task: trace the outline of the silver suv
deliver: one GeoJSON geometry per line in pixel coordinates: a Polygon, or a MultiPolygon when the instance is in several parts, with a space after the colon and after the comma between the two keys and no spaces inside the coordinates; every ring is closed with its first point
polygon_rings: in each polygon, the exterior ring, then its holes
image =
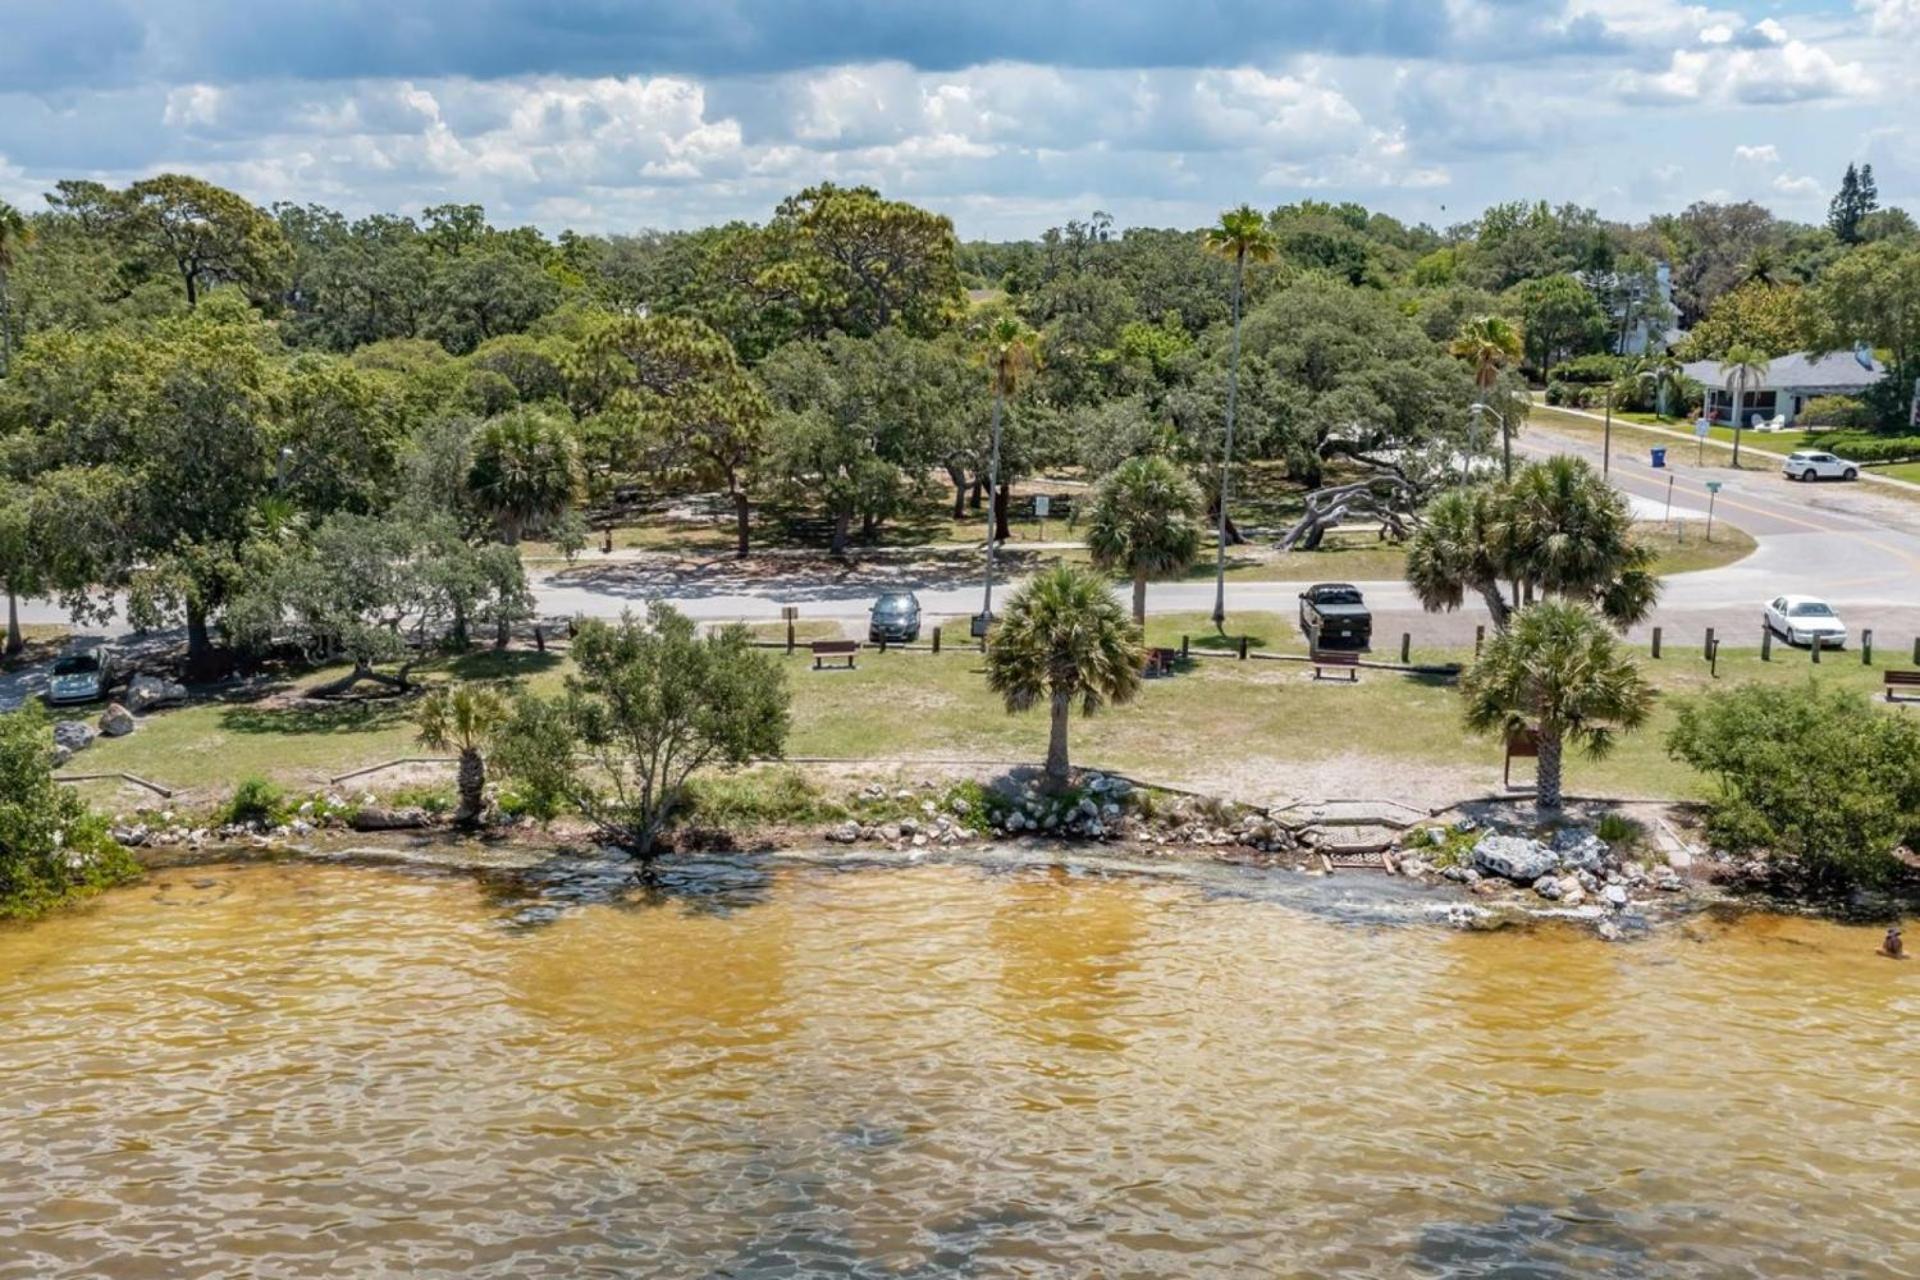
{"type": "Polygon", "coordinates": [[[1856,480],[1859,474],[1858,465],[1827,452],[1807,450],[1794,452],[1783,461],[1782,471],[1790,479],[1801,481],[1834,478],[1849,481],[1856,480]]]}

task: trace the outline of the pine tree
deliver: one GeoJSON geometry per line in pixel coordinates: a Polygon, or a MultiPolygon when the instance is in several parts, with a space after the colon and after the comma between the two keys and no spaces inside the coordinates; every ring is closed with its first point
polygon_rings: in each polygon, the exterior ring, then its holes
{"type": "Polygon", "coordinates": [[[1860,241],[1862,224],[1865,218],[1877,208],[1877,189],[1870,164],[1858,167],[1850,163],[1843,177],[1840,189],[1829,205],[1829,227],[1843,243],[1854,244],[1860,241]]]}

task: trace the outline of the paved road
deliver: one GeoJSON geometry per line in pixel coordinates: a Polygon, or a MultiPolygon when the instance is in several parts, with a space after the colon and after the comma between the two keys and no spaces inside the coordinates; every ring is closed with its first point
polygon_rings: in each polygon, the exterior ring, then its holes
{"type": "MultiPolygon", "coordinates": [[[[1698,514],[1708,507],[1707,478],[1724,480],[1714,513],[1754,535],[1757,552],[1733,566],[1668,578],[1654,618],[1677,643],[1714,625],[1731,644],[1756,643],[1762,602],[1784,592],[1828,597],[1853,628],[1874,627],[1882,647],[1906,649],[1920,632],[1920,503],[1863,485],[1799,485],[1773,472],[1733,471],[1723,466],[1697,466],[1685,447],[1670,452],[1671,469],[1655,472],[1642,452],[1616,449],[1611,477],[1643,513],[1658,515],[1670,496],[1676,513],[1698,514]]],[[[662,594],[692,616],[705,620],[778,620],[782,605],[799,605],[805,618],[860,620],[887,571],[868,564],[853,574],[807,567],[772,577],[747,577],[729,560],[677,575],[631,560],[594,563],[590,558],[575,570],[535,577],[540,611],[547,616],[612,616],[662,594]]],[[[1477,604],[1453,615],[1427,615],[1399,581],[1362,582],[1384,637],[1409,630],[1419,645],[1469,641],[1486,614],[1477,604]]],[[[930,620],[962,619],[981,608],[981,586],[977,569],[926,572],[902,567],[895,580],[916,589],[930,620]]],[[[1229,583],[1229,611],[1292,613],[1301,583],[1229,583]]],[[[1210,611],[1213,585],[1203,581],[1154,585],[1148,595],[1153,613],[1210,611]]],[[[1599,461],[1598,443],[1581,436],[1534,426],[1516,444],[1532,456],[1569,451],[1599,461]]],[[[26,621],[62,621],[59,610],[31,601],[22,611],[26,621]]]]}

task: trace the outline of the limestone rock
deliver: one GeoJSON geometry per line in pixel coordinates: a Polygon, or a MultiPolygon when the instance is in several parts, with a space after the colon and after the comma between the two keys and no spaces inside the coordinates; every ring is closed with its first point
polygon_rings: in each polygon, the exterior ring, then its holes
{"type": "Polygon", "coordinates": [[[1592,833],[1578,828],[1565,828],[1555,832],[1551,846],[1562,866],[1569,869],[1595,871],[1602,866],[1610,851],[1608,844],[1592,833]]]}
{"type": "Polygon", "coordinates": [[[69,720],[56,722],[51,729],[56,749],[63,749],[70,755],[84,750],[91,746],[97,736],[95,728],[83,721],[69,720]]]}
{"type": "Polygon", "coordinates": [[[1501,877],[1516,883],[1530,885],[1557,869],[1558,860],[1553,852],[1538,842],[1522,837],[1489,834],[1481,837],[1474,847],[1472,860],[1475,867],[1484,873],[1501,877]]]}
{"type": "Polygon", "coordinates": [[[860,837],[861,831],[858,823],[852,820],[847,820],[829,829],[825,837],[829,842],[850,844],[856,842],[860,837]]]}
{"type": "Polygon", "coordinates": [[[366,832],[418,829],[429,825],[429,817],[423,810],[416,808],[389,809],[377,806],[364,806],[355,813],[350,824],[355,831],[366,832]]]}
{"type": "Polygon", "coordinates": [[[132,734],[136,727],[136,722],[131,712],[124,706],[118,703],[111,703],[101,715],[99,725],[101,734],[107,737],[115,738],[132,734]]]}
{"type": "Polygon", "coordinates": [[[188,693],[183,685],[146,674],[136,675],[130,685],[125,700],[126,709],[137,715],[156,707],[187,701],[188,693]]]}

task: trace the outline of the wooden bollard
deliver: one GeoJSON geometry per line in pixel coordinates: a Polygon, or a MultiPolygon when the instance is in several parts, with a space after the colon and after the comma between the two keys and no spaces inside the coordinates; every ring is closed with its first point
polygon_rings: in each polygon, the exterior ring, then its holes
{"type": "Polygon", "coordinates": [[[1915,639],[1913,650],[1913,665],[1920,666],[1920,636],[1915,639]]]}
{"type": "Polygon", "coordinates": [[[1480,656],[1484,641],[1485,633],[1485,629],[1484,625],[1476,625],[1476,629],[1474,647],[1474,652],[1476,659],[1480,656]]]}
{"type": "Polygon", "coordinates": [[[1763,625],[1762,634],[1761,655],[1763,662],[1771,662],[1771,653],[1774,636],[1771,627],[1763,625]]]}
{"type": "Polygon", "coordinates": [[[1715,628],[1710,626],[1706,628],[1703,647],[1703,657],[1711,658],[1715,643],[1715,628]]]}
{"type": "Polygon", "coordinates": [[[1710,665],[1710,675],[1717,680],[1717,659],[1719,643],[1716,639],[1710,641],[1707,655],[1710,665]]]}
{"type": "Polygon", "coordinates": [[[1870,666],[1872,662],[1873,640],[1873,630],[1869,628],[1862,631],[1861,647],[1862,663],[1870,666]]]}
{"type": "Polygon", "coordinates": [[[884,655],[888,649],[888,640],[883,634],[878,643],[878,649],[880,653],[884,655]]]}
{"type": "MultiPolygon", "coordinates": [[[[1183,634],[1181,638],[1180,652],[1181,660],[1184,662],[1190,658],[1190,637],[1183,634]]],[[[1917,642],[1917,650],[1920,650],[1920,642],[1917,642]]]]}
{"type": "Polygon", "coordinates": [[[1651,644],[1651,657],[1656,660],[1661,657],[1662,637],[1663,632],[1661,626],[1656,626],[1652,629],[1651,644]]]}
{"type": "Polygon", "coordinates": [[[786,624],[786,649],[789,656],[794,652],[796,645],[796,629],[794,621],[789,619],[786,624]]]}
{"type": "Polygon", "coordinates": [[[1238,651],[1238,656],[1240,660],[1245,661],[1248,656],[1248,637],[1244,635],[1239,638],[1238,651]]]}
{"type": "Polygon", "coordinates": [[[543,630],[540,624],[536,623],[533,629],[533,636],[537,652],[544,654],[546,649],[543,630]]]}
{"type": "Polygon", "coordinates": [[[1410,644],[1411,640],[1410,633],[1403,633],[1400,646],[1400,664],[1405,665],[1410,665],[1410,644]]]}
{"type": "Polygon", "coordinates": [[[1821,662],[1821,651],[1823,647],[1822,638],[1816,634],[1813,638],[1810,647],[1810,662],[1816,665],[1821,662]]]}
{"type": "Polygon", "coordinates": [[[937,655],[941,650],[941,628],[937,624],[932,630],[931,642],[932,644],[932,652],[937,655]]]}

